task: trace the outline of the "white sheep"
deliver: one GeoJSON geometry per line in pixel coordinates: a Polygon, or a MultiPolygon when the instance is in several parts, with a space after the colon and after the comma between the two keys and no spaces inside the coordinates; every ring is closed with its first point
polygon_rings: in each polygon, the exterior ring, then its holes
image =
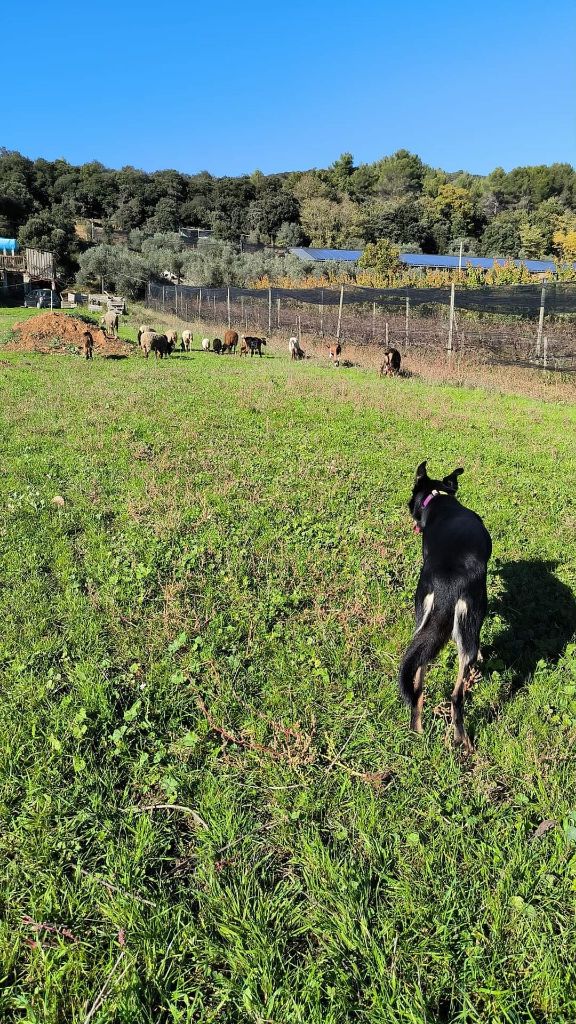
{"type": "Polygon", "coordinates": [[[201,343],[202,349],[205,352],[210,350],[210,342],[209,338],[203,338],[201,343]]]}
{"type": "Polygon", "coordinates": [[[289,353],[292,360],[298,360],[304,358],[305,354],[301,348],[297,337],[294,336],[289,339],[288,346],[289,353]]]}

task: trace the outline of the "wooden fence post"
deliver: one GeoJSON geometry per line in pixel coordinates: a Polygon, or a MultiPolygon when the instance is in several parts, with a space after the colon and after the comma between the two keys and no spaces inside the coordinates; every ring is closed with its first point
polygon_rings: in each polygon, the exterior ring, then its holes
{"type": "Polygon", "coordinates": [[[389,325],[388,321],[386,321],[385,326],[385,334],[386,350],[388,350],[389,346],[389,325]]]}
{"type": "Polygon", "coordinates": [[[200,286],[198,296],[198,316],[199,320],[201,319],[202,299],[202,289],[200,286]]]}
{"type": "Polygon", "coordinates": [[[340,339],[341,329],[342,309],[343,305],[344,287],[342,284],[340,292],[340,298],[338,320],[336,338],[338,340],[340,339]]]}
{"type": "Polygon", "coordinates": [[[453,281],[451,285],[450,306],[449,326],[448,337],[448,342],[447,349],[449,354],[452,354],[453,342],[454,312],[455,302],[455,285],[453,281]]]}
{"type": "Polygon", "coordinates": [[[298,339],[300,347],[301,347],[302,336],[301,327],[301,318],[299,314],[297,319],[298,325],[298,339]]]}
{"type": "Polygon", "coordinates": [[[372,339],[374,342],[376,335],[376,302],[373,302],[372,319],[372,339]]]}
{"type": "Polygon", "coordinates": [[[278,331],[280,328],[280,317],[281,301],[279,297],[277,300],[277,323],[278,331]]]}
{"type": "Polygon", "coordinates": [[[409,346],[409,320],[410,304],[410,300],[408,296],[406,299],[405,328],[405,344],[406,350],[409,346]]]}
{"type": "Polygon", "coordinates": [[[324,290],[322,287],[321,292],[321,302],[319,307],[320,319],[320,337],[323,338],[324,336],[323,313],[324,311],[324,303],[323,294],[324,290]]]}
{"type": "Polygon", "coordinates": [[[545,369],[547,368],[548,348],[548,339],[545,334],[543,337],[543,368],[545,369]]]}
{"type": "Polygon", "coordinates": [[[545,310],[546,287],[544,284],[541,291],[541,299],[539,315],[539,320],[537,336],[536,355],[540,357],[545,310]]]}

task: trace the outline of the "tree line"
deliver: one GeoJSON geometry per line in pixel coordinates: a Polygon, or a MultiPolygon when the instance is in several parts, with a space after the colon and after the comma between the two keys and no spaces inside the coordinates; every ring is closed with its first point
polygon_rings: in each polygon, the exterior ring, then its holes
{"type": "Polygon", "coordinates": [[[148,173],[132,167],[112,170],[97,162],[74,166],[63,160],[30,159],[6,149],[0,150],[0,236],[17,237],[21,244],[54,250],[62,277],[73,277],[84,264],[122,264],[129,278],[139,275],[146,279],[156,267],[168,268],[178,277],[190,263],[190,275],[202,283],[245,283],[246,276],[287,275],[291,268],[275,263],[273,253],[251,266],[248,257],[237,258],[240,241],[262,242],[282,247],[297,246],[361,248],[384,239],[402,251],[457,254],[493,256],[576,260],[576,172],[568,163],[514,168],[510,173],[498,167],[485,177],[462,171],[450,173],[427,166],[418,156],[403,149],[372,163],[356,165],[351,154],[345,152],[328,168],[265,175],[259,171],[240,177],[215,177],[205,171],[190,176],[171,169],[148,173]],[[210,228],[218,256],[187,255],[175,240],[180,226],[210,228]],[[102,223],[105,243],[98,258],[78,225],[91,219],[102,223]],[[120,232],[123,254],[113,251],[120,232]],[[208,273],[222,280],[199,280],[208,273]]]}

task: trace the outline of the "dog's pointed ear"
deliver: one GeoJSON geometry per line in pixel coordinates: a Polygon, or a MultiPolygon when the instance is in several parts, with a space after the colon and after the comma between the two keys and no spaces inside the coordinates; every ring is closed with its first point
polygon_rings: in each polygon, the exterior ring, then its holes
{"type": "Polygon", "coordinates": [[[454,493],[458,490],[458,477],[464,472],[463,468],[456,468],[452,473],[447,476],[443,478],[443,483],[454,493]]]}
{"type": "Polygon", "coordinates": [[[427,461],[422,461],[417,468],[415,478],[415,482],[417,483],[428,477],[427,470],[427,461]]]}

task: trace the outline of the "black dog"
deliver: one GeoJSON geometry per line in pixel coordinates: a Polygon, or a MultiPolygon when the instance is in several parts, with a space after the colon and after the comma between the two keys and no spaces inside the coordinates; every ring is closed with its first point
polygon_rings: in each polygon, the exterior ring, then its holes
{"type": "Polygon", "coordinates": [[[399,683],[402,696],[412,709],[411,728],[420,734],[424,676],[427,666],[452,636],[456,643],[459,657],[459,670],[451,701],[455,742],[470,751],[472,746],[464,728],[463,713],[464,695],[474,678],[479,655],[480,632],[487,610],[486,573],[492,547],[491,538],[479,516],[459,503],[455,496],[463,469],[457,469],[441,481],[429,479],[425,461],[418,466],[409,508],[414,520],[414,530],[423,534],[423,563],[415,597],[416,632],[403,658],[399,673],[399,683]]]}

